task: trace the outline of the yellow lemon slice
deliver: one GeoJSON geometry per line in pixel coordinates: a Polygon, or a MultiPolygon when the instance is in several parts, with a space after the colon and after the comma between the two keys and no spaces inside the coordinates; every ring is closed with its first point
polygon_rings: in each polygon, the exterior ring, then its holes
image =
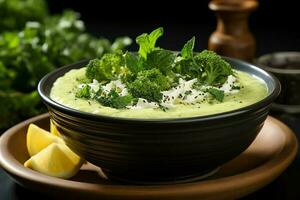
{"type": "Polygon", "coordinates": [[[51,119],[50,120],[50,132],[54,135],[58,136],[59,138],[61,136],[60,132],[58,130],[51,119]]]}
{"type": "Polygon", "coordinates": [[[44,130],[33,124],[30,124],[27,133],[27,139],[26,137],[27,142],[27,146],[28,152],[30,156],[33,156],[45,148],[52,143],[64,143],[64,141],[60,138],[59,137],[49,133],[48,131],[44,130]]]}
{"type": "Polygon", "coordinates": [[[73,152],[64,144],[56,143],[52,143],[37,154],[32,157],[24,163],[24,166],[47,175],[56,177],[61,178],[67,179],[75,175],[78,171],[82,165],[83,161],[80,157],[73,152]]]}

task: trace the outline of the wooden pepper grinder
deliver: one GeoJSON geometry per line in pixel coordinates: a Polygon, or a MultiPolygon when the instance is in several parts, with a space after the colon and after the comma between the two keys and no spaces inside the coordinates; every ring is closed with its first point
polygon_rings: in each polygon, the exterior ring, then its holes
{"type": "Polygon", "coordinates": [[[248,24],[248,19],[250,12],[256,9],[259,3],[255,0],[212,0],[209,4],[210,9],[216,12],[217,18],[217,24],[216,31],[212,33],[209,39],[208,48],[216,52],[221,55],[237,58],[247,61],[251,62],[255,55],[255,51],[256,47],[255,40],[253,36],[249,31],[248,24]]]}

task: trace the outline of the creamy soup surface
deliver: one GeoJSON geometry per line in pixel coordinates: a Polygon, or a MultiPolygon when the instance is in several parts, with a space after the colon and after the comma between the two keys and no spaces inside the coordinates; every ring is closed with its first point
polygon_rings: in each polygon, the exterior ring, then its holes
{"type": "Polygon", "coordinates": [[[237,79],[242,87],[238,93],[232,94],[225,94],[223,102],[212,101],[214,102],[206,101],[199,104],[189,105],[178,104],[172,108],[165,110],[156,108],[130,109],[117,109],[103,106],[95,100],[88,100],[74,97],[79,84],[78,80],[82,79],[85,75],[86,68],[82,68],[80,69],[75,69],[68,72],[63,76],[58,78],[53,85],[50,96],[53,100],[61,104],[74,109],[95,114],[104,115],[113,117],[134,118],[152,119],[159,118],[174,118],[191,117],[208,115],[230,111],[238,109],[255,103],[263,99],[267,94],[267,87],[263,81],[242,71],[235,71],[237,79]]]}

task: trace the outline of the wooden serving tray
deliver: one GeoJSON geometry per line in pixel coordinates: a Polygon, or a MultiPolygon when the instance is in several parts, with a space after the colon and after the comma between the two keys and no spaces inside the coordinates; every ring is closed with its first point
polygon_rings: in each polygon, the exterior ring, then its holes
{"type": "Polygon", "coordinates": [[[123,185],[125,184],[115,183],[105,179],[101,175],[101,169],[89,163],[84,164],[78,174],[70,180],[65,180],[44,175],[24,167],[23,164],[29,157],[26,147],[26,131],[29,124],[34,123],[46,129],[49,129],[49,114],[43,114],[23,122],[13,127],[4,133],[0,139],[0,164],[3,168],[16,182],[25,187],[35,191],[41,191],[55,197],[82,199],[96,199],[149,200],[169,200],[210,199],[235,199],[251,193],[261,188],[272,181],[284,171],[292,161],[296,155],[298,144],[295,136],[291,130],[281,122],[271,117],[268,117],[263,128],[251,146],[243,153],[231,161],[222,166],[214,176],[204,180],[190,183],[155,186],[123,185]]]}

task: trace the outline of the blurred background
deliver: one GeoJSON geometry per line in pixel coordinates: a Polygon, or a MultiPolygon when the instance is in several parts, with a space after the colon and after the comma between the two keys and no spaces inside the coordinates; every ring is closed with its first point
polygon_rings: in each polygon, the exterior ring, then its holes
{"type": "MultiPolygon", "coordinates": [[[[105,1],[97,2],[89,0],[84,1],[84,5],[81,1],[52,1],[48,0],[49,8],[52,13],[61,13],[64,9],[69,8],[81,13],[81,18],[85,23],[88,31],[97,35],[106,37],[112,39],[121,35],[127,35],[134,39],[140,32],[148,32],[159,26],[164,26],[166,37],[160,38],[160,45],[169,48],[176,50],[180,49],[186,40],[195,35],[197,40],[196,49],[200,50],[207,47],[209,35],[216,29],[216,20],[214,12],[208,9],[209,0],[204,0],[200,1],[190,0],[178,2],[174,1],[168,1],[164,2],[156,0],[150,2],[146,1],[105,1]]],[[[258,9],[251,14],[249,20],[250,29],[257,41],[257,55],[268,53],[274,51],[295,50],[299,50],[300,46],[300,37],[299,28],[297,24],[297,16],[298,10],[294,0],[278,1],[264,0],[260,0],[258,9]]],[[[131,49],[136,50],[136,46],[132,45],[131,49]]]]}

